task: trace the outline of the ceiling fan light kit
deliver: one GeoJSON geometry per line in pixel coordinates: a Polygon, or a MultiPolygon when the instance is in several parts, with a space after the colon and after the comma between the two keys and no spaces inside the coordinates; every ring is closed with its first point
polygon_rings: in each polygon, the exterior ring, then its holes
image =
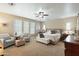
{"type": "Polygon", "coordinates": [[[14,3],[8,3],[8,5],[12,6],[16,4],[14,3]]]}
{"type": "Polygon", "coordinates": [[[37,17],[44,18],[44,16],[48,16],[48,14],[46,14],[43,12],[39,12],[34,15],[37,17]]]}

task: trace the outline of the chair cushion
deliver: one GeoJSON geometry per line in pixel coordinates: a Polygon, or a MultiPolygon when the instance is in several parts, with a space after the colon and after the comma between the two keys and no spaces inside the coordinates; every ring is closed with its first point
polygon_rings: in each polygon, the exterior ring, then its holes
{"type": "Polygon", "coordinates": [[[8,39],[10,40],[6,40],[6,42],[11,42],[13,40],[8,39]]]}
{"type": "Polygon", "coordinates": [[[12,39],[10,37],[3,37],[4,40],[12,39]]]}
{"type": "Polygon", "coordinates": [[[23,40],[16,40],[15,42],[15,46],[20,46],[25,44],[25,41],[23,40]]]}

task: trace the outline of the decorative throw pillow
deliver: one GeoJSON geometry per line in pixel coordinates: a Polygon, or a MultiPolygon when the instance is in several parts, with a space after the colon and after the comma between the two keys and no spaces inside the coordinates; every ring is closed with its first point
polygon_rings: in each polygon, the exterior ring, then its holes
{"type": "Polygon", "coordinates": [[[40,38],[44,38],[44,37],[43,33],[38,34],[40,35],[40,38]]]}
{"type": "Polygon", "coordinates": [[[55,34],[57,32],[55,31],[51,31],[51,34],[55,34]]]}

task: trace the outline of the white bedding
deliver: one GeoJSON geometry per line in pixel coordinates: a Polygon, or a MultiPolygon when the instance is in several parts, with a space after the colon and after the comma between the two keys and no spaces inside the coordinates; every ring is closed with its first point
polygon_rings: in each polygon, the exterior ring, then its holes
{"type": "Polygon", "coordinates": [[[49,44],[50,43],[50,39],[45,37],[44,38],[40,38],[39,33],[36,39],[36,41],[38,41],[42,43],[49,44]]]}
{"type": "Polygon", "coordinates": [[[50,34],[44,33],[44,35],[45,37],[50,39],[52,42],[57,43],[60,39],[61,34],[59,33],[54,34],[50,34]]]}
{"type": "Polygon", "coordinates": [[[44,38],[40,38],[38,34],[36,41],[43,42],[41,43],[49,44],[51,40],[52,44],[56,44],[59,40],[61,35],[60,33],[52,34],[43,33],[45,37],[44,38]]]}

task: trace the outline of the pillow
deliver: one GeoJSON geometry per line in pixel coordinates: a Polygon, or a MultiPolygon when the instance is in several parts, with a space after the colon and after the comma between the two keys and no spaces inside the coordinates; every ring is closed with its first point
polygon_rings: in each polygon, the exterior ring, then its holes
{"type": "Polygon", "coordinates": [[[44,38],[44,37],[43,33],[38,34],[40,35],[40,38],[44,38]]]}
{"type": "Polygon", "coordinates": [[[46,34],[51,34],[51,31],[49,30],[47,30],[46,34]]]}
{"type": "Polygon", "coordinates": [[[55,34],[57,32],[55,31],[51,31],[51,34],[55,34]]]}

